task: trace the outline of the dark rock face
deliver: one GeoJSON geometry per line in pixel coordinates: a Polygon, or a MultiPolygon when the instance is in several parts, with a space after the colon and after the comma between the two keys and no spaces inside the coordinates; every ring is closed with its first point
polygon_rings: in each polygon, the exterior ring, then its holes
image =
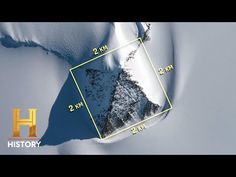
{"type": "Polygon", "coordinates": [[[115,88],[115,84],[117,79],[117,74],[116,74],[112,72],[103,71],[96,69],[88,68],[90,69],[86,69],[86,77],[88,81],[88,83],[85,88],[85,96],[91,100],[98,110],[99,111],[92,110],[93,117],[95,120],[95,122],[100,131],[101,131],[104,126],[105,126],[105,122],[108,108],[111,102],[112,97],[112,93],[115,88]]]}
{"type": "MultiPolygon", "coordinates": [[[[148,100],[148,99],[140,86],[138,86],[137,82],[131,80],[131,75],[127,72],[122,69],[117,76],[111,75],[110,78],[113,84],[113,89],[110,96],[110,101],[109,106],[107,110],[101,109],[100,113],[94,116],[95,121],[97,125],[101,131],[102,136],[105,137],[110,134],[118,128],[120,128],[130,121],[134,121],[137,122],[143,120],[145,116],[150,116],[158,111],[159,105],[155,104],[148,100]]],[[[87,88],[87,96],[91,96],[102,101],[103,95],[106,91],[105,85],[102,85],[99,81],[103,78],[108,78],[105,76],[107,73],[97,70],[91,70],[91,69],[87,71],[90,84],[93,88],[97,90],[91,94],[87,88]]],[[[109,85],[110,88],[112,85],[109,85]]]]}

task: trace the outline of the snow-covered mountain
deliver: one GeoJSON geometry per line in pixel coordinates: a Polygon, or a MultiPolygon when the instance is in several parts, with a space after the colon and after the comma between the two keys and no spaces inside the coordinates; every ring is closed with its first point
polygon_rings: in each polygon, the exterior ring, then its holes
{"type": "MultiPolygon", "coordinates": [[[[76,78],[84,96],[97,127],[103,138],[109,136],[109,135],[133,124],[141,121],[159,112],[161,107],[160,105],[152,101],[147,97],[146,93],[150,92],[151,89],[143,89],[144,81],[138,77],[134,77],[132,76],[141,72],[137,70],[137,63],[141,62],[144,69],[146,64],[148,64],[147,59],[142,53],[140,41],[136,41],[128,47],[117,53],[112,53],[98,59],[87,64],[83,65],[79,68],[75,69],[76,78]],[[113,67],[106,67],[107,57],[111,60],[113,67]]],[[[155,74],[151,72],[152,74],[147,75],[147,78],[150,78],[156,80],[155,74]]],[[[154,84],[152,88],[157,88],[154,84]]],[[[142,72],[145,76],[145,71],[142,72]]]]}

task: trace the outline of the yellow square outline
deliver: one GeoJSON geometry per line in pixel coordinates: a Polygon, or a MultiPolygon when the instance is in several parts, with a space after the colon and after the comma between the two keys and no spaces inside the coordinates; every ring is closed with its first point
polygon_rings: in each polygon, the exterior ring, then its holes
{"type": "Polygon", "coordinates": [[[93,123],[95,127],[100,139],[103,140],[110,138],[131,128],[135,126],[145,122],[153,118],[170,110],[173,108],[169,98],[164,88],[152,62],[145,47],[141,38],[138,38],[125,44],[117,48],[111,50],[98,56],[80,64],[70,69],[70,72],[77,88],[81,96],[86,108],[93,123]],[[143,47],[149,61],[160,84],[162,90],[170,106],[171,107],[167,109],[150,117],[146,119],[136,123],[119,131],[107,136],[108,137],[103,138],[100,133],[92,115],[83,95],[77,82],[72,71],[73,70],[78,68],[84,65],[102,57],[103,56],[113,52],[130,44],[136,42],[136,41],[140,41],[140,45],[141,43],[143,47]]]}

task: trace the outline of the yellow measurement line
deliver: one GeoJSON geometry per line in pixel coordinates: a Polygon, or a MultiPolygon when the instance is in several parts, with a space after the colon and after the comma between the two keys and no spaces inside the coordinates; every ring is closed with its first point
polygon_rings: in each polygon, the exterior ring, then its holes
{"type": "Polygon", "coordinates": [[[92,115],[88,107],[83,95],[77,83],[73,73],[74,72],[70,71],[71,74],[73,79],[80,94],[84,103],[87,110],[92,120],[93,124],[94,124],[97,131],[99,135],[100,139],[102,139],[102,137],[97,127],[92,115]]]}
{"type": "Polygon", "coordinates": [[[172,105],[170,100],[164,88],[160,79],[154,66],[146,49],[143,43],[141,38],[139,38],[141,42],[147,56],[149,60],[149,62],[150,62],[153,69],[156,75],[156,77],[157,77],[161,87],[164,93],[165,97],[166,97],[171,109],[172,109],[172,105]]]}
{"type": "Polygon", "coordinates": [[[173,108],[169,108],[159,113],[148,118],[144,120],[139,122],[132,125],[117,132],[112,134],[113,135],[110,135],[104,138],[101,139],[104,140],[105,140],[112,137],[125,131],[130,129],[131,128],[143,123],[144,123],[149,120],[155,117],[168,111],[172,109],[173,108]]]}
{"type": "Polygon", "coordinates": [[[96,60],[101,57],[115,51],[116,50],[120,49],[134,42],[139,40],[139,38],[136,39],[125,44],[119,47],[115,48],[111,50],[96,57],[87,61],[76,66],[70,69],[70,71],[80,67],[93,61],[96,60]]]}

